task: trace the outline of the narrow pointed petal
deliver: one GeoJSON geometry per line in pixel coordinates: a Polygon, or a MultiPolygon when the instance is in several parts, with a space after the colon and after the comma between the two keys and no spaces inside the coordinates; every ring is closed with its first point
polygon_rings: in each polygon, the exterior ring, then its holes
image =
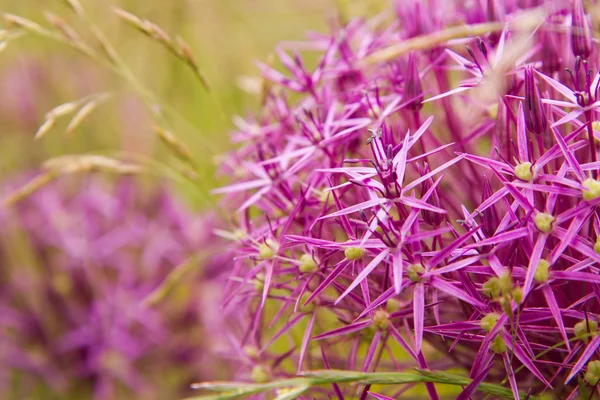
{"type": "Polygon", "coordinates": [[[519,157],[520,161],[523,162],[530,161],[529,158],[527,143],[528,143],[526,130],[525,117],[523,107],[523,103],[519,103],[518,115],[517,128],[517,141],[518,145],[519,157]]]}
{"type": "Polygon", "coordinates": [[[413,299],[413,313],[414,323],[415,345],[415,351],[417,354],[421,352],[421,350],[423,335],[424,324],[425,298],[424,285],[420,283],[414,286],[413,299]]]}
{"type": "Polygon", "coordinates": [[[388,199],[382,198],[377,198],[375,199],[369,200],[343,209],[328,215],[320,217],[319,220],[323,219],[336,217],[345,215],[360,211],[361,210],[368,209],[388,202],[388,199]]]}
{"type": "Polygon", "coordinates": [[[513,368],[512,368],[510,356],[505,352],[503,355],[503,360],[505,368],[507,372],[509,382],[513,395],[514,400],[521,400],[517,383],[513,368]]]}
{"type": "Polygon", "coordinates": [[[579,163],[567,145],[562,136],[560,132],[553,125],[552,130],[555,138],[560,147],[560,148],[564,155],[566,160],[571,168],[576,174],[577,178],[581,181],[585,180],[585,176],[581,167],[579,163]]]}
{"type": "Polygon", "coordinates": [[[335,329],[313,337],[312,340],[321,340],[348,334],[359,331],[371,325],[373,323],[369,320],[365,321],[359,322],[335,329]]]}
{"type": "Polygon", "coordinates": [[[461,289],[447,282],[436,276],[432,276],[430,280],[430,285],[443,292],[452,296],[460,299],[468,303],[477,308],[485,309],[485,305],[479,300],[474,298],[461,289]]]}
{"type": "Polygon", "coordinates": [[[552,289],[549,285],[545,285],[542,289],[545,298],[549,308],[560,331],[562,337],[567,347],[570,351],[570,344],[568,336],[564,325],[563,318],[561,311],[559,307],[552,289]]]}
{"type": "Polygon", "coordinates": [[[350,262],[346,259],[339,263],[327,276],[309,297],[304,305],[309,303],[327,288],[336,277],[347,267],[350,262]]]}
{"type": "Polygon", "coordinates": [[[341,296],[336,300],[335,304],[337,304],[351,292],[357,286],[383,261],[390,251],[389,249],[385,249],[374,258],[360,273],[357,277],[341,296]]]}
{"type": "Polygon", "coordinates": [[[401,346],[414,360],[415,360],[419,359],[417,355],[411,347],[404,339],[393,325],[390,325],[389,330],[391,334],[391,335],[401,346]]]}
{"type": "Polygon", "coordinates": [[[411,148],[418,142],[421,137],[427,130],[431,125],[435,117],[431,116],[425,120],[416,132],[412,135],[411,134],[410,141],[408,147],[411,148]]]}
{"type": "Polygon", "coordinates": [[[313,327],[315,322],[316,316],[316,312],[313,312],[308,322],[303,338],[300,350],[298,364],[298,369],[297,367],[298,372],[302,371],[302,366],[305,355],[307,351],[310,338],[313,327]]]}
{"type": "Polygon", "coordinates": [[[423,103],[426,103],[438,100],[459,93],[472,89],[472,87],[468,86],[461,86],[463,87],[458,87],[441,94],[432,97],[425,100],[423,103]]]}
{"type": "Polygon", "coordinates": [[[472,380],[470,384],[466,386],[462,392],[457,396],[456,400],[467,400],[471,399],[471,397],[476,391],[479,386],[485,379],[489,373],[494,364],[490,362],[487,367],[480,371],[478,375],[472,380]]]}
{"type": "Polygon", "coordinates": [[[570,112],[566,115],[553,124],[552,123],[552,127],[555,127],[563,125],[570,122],[574,120],[584,113],[586,111],[583,109],[579,108],[570,112]]]}
{"type": "Polygon", "coordinates": [[[409,143],[410,138],[410,134],[408,132],[405,137],[403,142],[402,147],[398,153],[394,158],[393,163],[396,167],[397,182],[401,185],[403,184],[406,167],[407,157],[408,152],[410,148],[409,143]]]}
{"type": "Polygon", "coordinates": [[[213,190],[212,193],[217,194],[224,194],[240,192],[247,191],[247,190],[262,187],[271,183],[271,181],[267,179],[256,179],[258,180],[249,181],[235,184],[219,188],[213,190]]]}
{"type": "Polygon", "coordinates": [[[365,358],[364,363],[362,370],[364,372],[368,372],[375,356],[375,354],[381,340],[382,333],[379,329],[375,334],[371,342],[365,358]]]}
{"type": "Polygon", "coordinates": [[[393,398],[380,394],[379,394],[369,391],[368,394],[377,400],[394,400],[393,398]]]}
{"type": "Polygon", "coordinates": [[[565,381],[565,385],[569,383],[582,369],[586,364],[588,360],[592,357],[600,345],[600,336],[595,336],[590,342],[580,357],[571,370],[570,374],[568,376],[565,381]]]}
{"type": "Polygon", "coordinates": [[[400,294],[402,289],[402,283],[403,263],[401,250],[399,247],[392,255],[392,262],[393,274],[395,294],[400,294]]]}
{"type": "Polygon", "coordinates": [[[496,245],[504,243],[513,241],[521,238],[527,236],[529,232],[527,228],[523,227],[525,228],[520,228],[506,232],[499,233],[487,239],[482,240],[474,244],[469,245],[464,248],[466,249],[475,248],[483,246],[496,245]]]}
{"type": "Polygon", "coordinates": [[[466,156],[464,155],[459,155],[459,156],[445,163],[439,167],[435,169],[429,173],[419,178],[407,185],[401,190],[403,194],[408,192],[408,191],[422,183],[424,181],[434,176],[444,170],[455,164],[461,160],[466,156]]]}
{"type": "Polygon", "coordinates": [[[559,92],[572,103],[577,104],[577,100],[575,95],[571,89],[561,83],[542,73],[534,69],[533,71],[542,79],[551,86],[559,92]]]}
{"type": "Polygon", "coordinates": [[[525,366],[530,372],[534,375],[544,384],[549,388],[552,389],[552,386],[541,373],[530,358],[530,356],[524,352],[518,343],[513,344],[513,340],[507,331],[501,333],[503,339],[508,347],[512,349],[513,353],[525,366]]]}
{"type": "Polygon", "coordinates": [[[523,287],[524,296],[527,296],[532,286],[535,273],[538,267],[538,265],[542,257],[542,253],[544,249],[546,242],[548,238],[548,234],[542,233],[539,234],[532,252],[526,275],[525,280],[523,287]]]}

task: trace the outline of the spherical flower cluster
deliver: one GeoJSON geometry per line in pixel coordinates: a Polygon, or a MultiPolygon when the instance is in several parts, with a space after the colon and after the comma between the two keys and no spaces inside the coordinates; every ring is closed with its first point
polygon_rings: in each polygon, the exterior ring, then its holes
{"type": "MultiPolygon", "coordinates": [[[[213,264],[203,261],[212,240],[210,232],[216,226],[214,217],[196,217],[165,191],[155,189],[129,178],[116,181],[87,176],[83,179],[62,178],[48,185],[13,207],[0,210],[0,382],[4,398],[43,398],[152,399],[182,397],[194,379],[219,379],[219,368],[212,351],[218,343],[218,336],[211,336],[223,323],[217,308],[205,306],[219,296],[217,278],[226,263],[213,264]]],[[[3,182],[2,194],[13,192],[21,180],[3,182]]]]}
{"type": "MultiPolygon", "coordinates": [[[[264,83],[264,106],[254,118],[236,119],[238,130],[232,137],[238,148],[225,159],[221,170],[235,181],[215,191],[224,195],[220,206],[235,216],[236,230],[219,233],[235,242],[236,257],[224,307],[239,314],[231,333],[239,340],[231,356],[241,361],[237,379],[262,382],[320,368],[369,372],[398,371],[413,367],[440,372],[462,365],[471,380],[457,398],[470,399],[482,382],[504,384],[516,397],[551,391],[566,399],[597,390],[600,339],[598,335],[600,228],[597,212],[600,190],[598,153],[598,51],[582,1],[396,1],[397,18],[390,22],[390,12],[369,20],[355,19],[325,35],[312,34],[308,42],[284,43],[276,49],[284,73],[270,65],[260,64],[264,83]],[[300,55],[301,50],[319,54],[316,65],[310,67],[300,55]]],[[[299,398],[353,397],[396,398],[408,387],[378,387],[337,384],[312,388],[299,398]]],[[[439,398],[438,389],[432,382],[424,384],[430,398],[439,398]]]]}

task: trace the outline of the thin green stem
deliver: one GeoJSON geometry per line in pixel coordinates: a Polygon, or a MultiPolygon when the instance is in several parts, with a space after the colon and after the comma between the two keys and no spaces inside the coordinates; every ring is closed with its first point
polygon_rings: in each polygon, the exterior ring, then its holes
{"type": "MultiPolygon", "coordinates": [[[[209,395],[202,395],[190,398],[187,400],[224,400],[244,398],[250,395],[276,390],[282,394],[297,390],[297,396],[284,398],[293,399],[312,386],[327,385],[334,383],[346,383],[362,385],[392,385],[416,383],[434,383],[452,385],[464,387],[471,383],[471,379],[466,377],[442,372],[436,372],[424,370],[416,370],[412,373],[404,372],[391,372],[365,373],[350,371],[322,370],[303,374],[299,377],[274,381],[263,384],[220,382],[207,383],[196,385],[195,388],[209,390],[221,393],[209,395]]],[[[511,390],[500,385],[485,383],[481,383],[478,387],[479,391],[501,398],[511,399],[513,395],[511,390]]]]}

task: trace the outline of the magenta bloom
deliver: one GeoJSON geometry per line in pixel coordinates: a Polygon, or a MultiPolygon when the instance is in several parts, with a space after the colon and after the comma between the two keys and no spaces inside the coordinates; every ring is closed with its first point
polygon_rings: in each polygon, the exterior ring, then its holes
{"type": "MultiPolygon", "coordinates": [[[[220,376],[213,368],[219,340],[213,333],[224,321],[207,304],[218,296],[217,271],[226,267],[226,263],[209,264],[203,250],[215,243],[210,231],[215,226],[213,217],[196,217],[165,192],[146,187],[132,179],[122,179],[117,182],[88,176],[84,179],[61,179],[45,187],[13,208],[2,210],[0,214],[0,259],[2,266],[0,285],[0,378],[4,393],[8,398],[47,397],[114,399],[137,398],[152,399],[182,397],[190,383],[199,377],[215,379],[220,376]],[[166,285],[173,272],[182,275],[171,289],[166,285]]],[[[3,182],[5,194],[19,186],[18,182],[3,182]]]]}
{"type": "MultiPolygon", "coordinates": [[[[312,370],[401,371],[413,367],[441,372],[461,364],[472,383],[459,390],[461,400],[475,396],[480,382],[503,384],[516,397],[550,391],[565,399],[596,392],[600,376],[598,323],[600,278],[600,225],[597,213],[600,196],[596,142],[599,75],[596,44],[591,39],[583,2],[486,1],[471,9],[459,2],[397,1],[396,10],[401,19],[387,26],[382,19],[354,20],[326,35],[313,34],[306,43],[283,43],[277,50],[285,73],[261,64],[262,76],[269,82],[265,105],[254,118],[236,120],[239,130],[232,136],[239,147],[226,158],[222,171],[234,177],[230,185],[214,190],[224,196],[221,204],[239,228],[221,234],[234,242],[236,256],[224,308],[238,316],[231,336],[238,338],[231,356],[241,362],[237,379],[261,382],[312,370]],[[404,40],[454,26],[458,22],[506,22],[505,28],[480,37],[459,39],[396,57],[378,58],[378,53],[404,40]],[[506,58],[522,35],[512,23],[538,4],[547,16],[527,38],[527,49],[507,67],[506,58]],[[306,48],[321,55],[314,69],[307,69],[298,53],[306,48]],[[481,98],[481,90],[496,90],[498,94],[481,98]],[[498,73],[500,85],[489,84],[498,73]]],[[[299,398],[349,398],[357,394],[357,386],[336,384],[311,389],[299,398]]],[[[359,398],[397,398],[407,387],[390,385],[375,395],[367,384],[358,388],[359,398]]],[[[425,385],[430,398],[440,398],[435,383],[425,385]]]]}

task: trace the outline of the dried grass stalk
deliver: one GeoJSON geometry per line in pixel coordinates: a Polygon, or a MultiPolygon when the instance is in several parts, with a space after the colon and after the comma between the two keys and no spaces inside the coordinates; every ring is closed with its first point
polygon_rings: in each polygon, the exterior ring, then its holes
{"type": "Polygon", "coordinates": [[[189,66],[206,90],[210,90],[209,84],[201,71],[190,47],[182,38],[178,36],[175,41],[158,25],[148,20],[140,18],[133,14],[119,8],[113,7],[113,11],[122,19],[130,25],[144,34],[162,45],[170,52],[189,66]]]}

